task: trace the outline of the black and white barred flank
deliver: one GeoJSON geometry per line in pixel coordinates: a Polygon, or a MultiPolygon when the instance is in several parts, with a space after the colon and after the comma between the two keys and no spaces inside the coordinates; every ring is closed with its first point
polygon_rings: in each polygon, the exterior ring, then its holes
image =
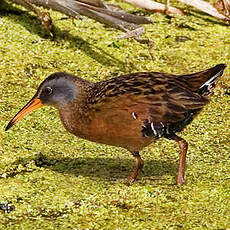
{"type": "Polygon", "coordinates": [[[152,122],[149,122],[147,119],[142,127],[142,133],[144,137],[153,137],[153,136],[157,138],[159,138],[163,136],[168,131],[166,126],[161,122],[156,123],[152,122]]]}
{"type": "Polygon", "coordinates": [[[142,133],[144,137],[154,137],[157,139],[163,137],[170,139],[176,132],[180,132],[181,131],[189,124],[190,124],[195,116],[199,111],[199,110],[188,111],[185,117],[186,118],[181,121],[180,121],[166,125],[161,122],[151,122],[148,120],[145,121],[143,126],[142,127],[142,133]]]}

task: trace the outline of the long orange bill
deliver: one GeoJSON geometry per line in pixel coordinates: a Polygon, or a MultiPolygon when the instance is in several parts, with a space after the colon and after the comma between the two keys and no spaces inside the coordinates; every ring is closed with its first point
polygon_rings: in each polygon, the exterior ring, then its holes
{"type": "Polygon", "coordinates": [[[6,127],[5,130],[6,132],[9,129],[20,120],[27,114],[32,111],[43,106],[43,105],[40,99],[36,98],[32,98],[17,114],[13,117],[6,127]]]}

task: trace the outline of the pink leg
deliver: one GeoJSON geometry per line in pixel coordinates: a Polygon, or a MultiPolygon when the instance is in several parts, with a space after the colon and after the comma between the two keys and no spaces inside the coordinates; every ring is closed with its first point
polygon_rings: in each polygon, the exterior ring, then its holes
{"type": "Polygon", "coordinates": [[[142,158],[141,160],[141,155],[140,157],[139,152],[135,152],[134,154],[133,152],[133,157],[134,155],[136,163],[135,166],[134,170],[131,174],[127,181],[127,185],[131,185],[136,179],[139,173],[142,169],[144,164],[142,158]]]}
{"type": "Polygon", "coordinates": [[[186,155],[188,147],[188,145],[186,141],[180,137],[179,137],[176,135],[175,135],[171,138],[178,142],[180,150],[180,158],[178,171],[177,178],[176,180],[177,184],[182,185],[185,183],[184,177],[185,171],[186,159],[186,155]]]}

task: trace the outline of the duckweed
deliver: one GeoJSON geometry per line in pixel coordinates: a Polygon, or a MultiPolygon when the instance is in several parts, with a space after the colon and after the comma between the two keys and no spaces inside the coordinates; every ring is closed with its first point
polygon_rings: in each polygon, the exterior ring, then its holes
{"type": "MultiPolygon", "coordinates": [[[[169,18],[160,14],[151,14],[154,24],[145,26],[147,32],[144,37],[153,39],[152,58],[147,46],[132,40],[115,40],[122,32],[104,26],[87,18],[81,20],[63,19],[64,15],[50,11],[55,28],[55,36],[53,40],[45,37],[44,29],[34,15],[19,7],[7,5],[7,11],[0,10],[0,175],[0,204],[13,204],[14,209],[10,212],[0,211],[0,229],[207,229],[230,229],[230,160],[229,156],[230,150],[229,136],[230,124],[229,90],[230,84],[230,32],[229,27],[214,19],[190,8],[184,10],[190,13],[185,16],[169,18]],[[160,71],[178,74],[189,73],[209,68],[219,63],[226,63],[228,66],[217,87],[210,103],[196,119],[181,134],[189,143],[188,161],[186,175],[187,184],[181,187],[174,184],[178,161],[178,146],[173,141],[160,140],[141,151],[145,164],[144,171],[133,186],[127,187],[124,183],[134,164],[132,157],[126,150],[94,143],[76,138],[65,131],[58,117],[57,111],[52,108],[43,108],[32,113],[6,133],[4,129],[9,120],[31,97],[42,80],[55,71],[65,71],[95,82],[122,74],[137,71],[160,71]],[[183,39],[178,42],[178,37],[187,39],[183,39]]],[[[135,13],[140,11],[123,3],[125,9],[135,13]]]]}

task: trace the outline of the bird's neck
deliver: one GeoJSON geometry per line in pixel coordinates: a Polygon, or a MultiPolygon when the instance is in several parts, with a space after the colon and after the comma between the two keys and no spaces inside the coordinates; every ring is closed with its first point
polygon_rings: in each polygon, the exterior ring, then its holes
{"type": "Polygon", "coordinates": [[[87,126],[90,122],[90,119],[88,113],[88,99],[93,85],[89,85],[85,86],[85,84],[82,89],[79,90],[79,93],[76,100],[68,104],[63,107],[58,107],[60,118],[66,130],[73,134],[78,136],[84,138],[84,132],[87,128],[87,126]]]}

